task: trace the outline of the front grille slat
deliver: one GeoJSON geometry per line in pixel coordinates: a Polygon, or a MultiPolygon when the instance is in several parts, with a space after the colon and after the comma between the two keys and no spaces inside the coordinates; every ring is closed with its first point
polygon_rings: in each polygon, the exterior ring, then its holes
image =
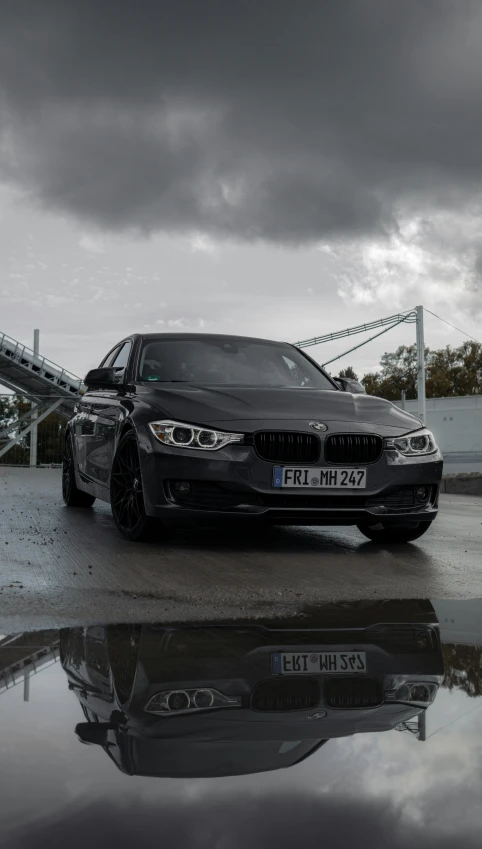
{"type": "Polygon", "coordinates": [[[253,443],[256,453],[261,459],[277,463],[303,463],[310,464],[314,463],[319,459],[321,442],[315,434],[269,431],[262,431],[255,434],[253,438],[253,443]]]}
{"type": "Polygon", "coordinates": [[[315,707],[319,704],[320,696],[319,685],[315,678],[298,678],[275,679],[260,682],[254,689],[251,698],[251,706],[253,710],[274,712],[285,711],[308,710],[315,707]]]}
{"type": "Polygon", "coordinates": [[[326,706],[335,709],[358,709],[376,707],[383,703],[383,692],[379,681],[371,678],[331,678],[324,681],[324,699],[326,706]]]}
{"type": "Polygon", "coordinates": [[[330,464],[343,465],[348,465],[369,464],[377,462],[380,458],[383,450],[383,441],[380,436],[373,434],[366,435],[336,434],[332,434],[327,437],[325,441],[325,461],[330,464]]]}

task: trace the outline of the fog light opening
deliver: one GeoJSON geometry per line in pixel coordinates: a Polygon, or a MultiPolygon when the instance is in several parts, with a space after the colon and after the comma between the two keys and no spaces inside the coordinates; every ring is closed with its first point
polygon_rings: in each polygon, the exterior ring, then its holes
{"type": "Polygon", "coordinates": [[[421,486],[417,488],[416,488],[415,492],[416,498],[418,502],[424,502],[428,500],[429,494],[429,487],[425,486],[421,486]]]}
{"type": "Polygon", "coordinates": [[[192,488],[191,484],[187,481],[174,481],[172,486],[174,494],[177,498],[184,499],[189,498],[192,492],[192,488]]]}
{"type": "Polygon", "coordinates": [[[430,694],[430,690],[426,684],[420,683],[421,684],[412,685],[411,692],[411,701],[422,702],[426,703],[431,701],[430,694]]]}

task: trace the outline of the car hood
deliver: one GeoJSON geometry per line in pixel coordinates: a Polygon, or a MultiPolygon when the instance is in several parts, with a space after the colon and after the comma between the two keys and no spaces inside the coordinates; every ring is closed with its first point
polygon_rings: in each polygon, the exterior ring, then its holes
{"type": "Polygon", "coordinates": [[[307,427],[312,420],[360,425],[365,424],[372,430],[374,425],[393,429],[401,434],[422,426],[419,419],[383,399],[363,394],[353,394],[340,391],[261,387],[215,387],[205,388],[189,385],[164,387],[138,387],[138,393],[144,401],[158,409],[161,414],[187,423],[202,424],[232,429],[240,427],[244,431],[256,430],[260,427],[273,427],[277,425],[289,428],[307,427]]]}

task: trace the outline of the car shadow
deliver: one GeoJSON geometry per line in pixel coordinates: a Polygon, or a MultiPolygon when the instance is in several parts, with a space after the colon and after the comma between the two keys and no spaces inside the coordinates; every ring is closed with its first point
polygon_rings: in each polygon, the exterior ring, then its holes
{"type": "Polygon", "coordinates": [[[405,560],[415,558],[419,564],[433,564],[433,558],[426,554],[416,541],[411,543],[377,543],[366,540],[354,527],[312,526],[277,526],[258,528],[253,526],[235,529],[226,527],[209,528],[199,527],[170,529],[167,539],[158,541],[177,550],[183,549],[187,551],[217,549],[233,552],[294,553],[300,555],[306,553],[321,553],[335,555],[359,554],[368,559],[383,552],[400,556],[405,560]]]}

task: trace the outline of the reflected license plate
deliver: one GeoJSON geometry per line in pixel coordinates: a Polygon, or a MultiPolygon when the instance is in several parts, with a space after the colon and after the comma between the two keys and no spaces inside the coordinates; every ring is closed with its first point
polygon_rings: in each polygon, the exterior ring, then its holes
{"type": "Polygon", "coordinates": [[[272,674],[282,675],[328,673],[334,674],[353,673],[363,673],[367,672],[366,661],[366,652],[319,652],[297,653],[287,652],[271,654],[272,668],[272,674]]]}
{"type": "Polygon", "coordinates": [[[300,468],[275,466],[273,476],[273,487],[282,488],[286,487],[321,488],[366,488],[366,469],[340,468],[333,469],[319,468],[300,468]]]}

